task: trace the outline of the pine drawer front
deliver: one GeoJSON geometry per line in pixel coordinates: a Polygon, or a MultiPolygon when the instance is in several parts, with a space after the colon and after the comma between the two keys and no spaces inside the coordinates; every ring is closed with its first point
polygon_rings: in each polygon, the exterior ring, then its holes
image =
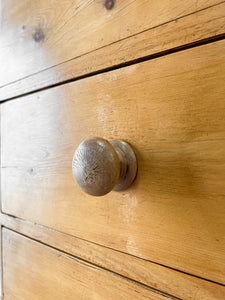
{"type": "MultiPolygon", "coordinates": [[[[160,292],[176,299],[194,300],[223,300],[225,297],[225,286],[185,273],[161,265],[135,256],[131,255],[88,241],[54,230],[44,226],[4,214],[0,214],[0,221],[3,226],[11,230],[47,246],[74,257],[78,258],[91,264],[120,275],[122,277],[128,278],[145,287],[148,287],[157,293],[160,292]]],[[[6,253],[10,243],[6,243],[4,248],[6,253]]]]}
{"type": "Polygon", "coordinates": [[[151,289],[145,288],[108,271],[104,270],[48,247],[6,229],[3,229],[3,287],[4,299],[25,300],[52,300],[58,299],[62,300],[97,299],[109,300],[120,299],[145,299],[158,300],[169,299],[158,293],[154,293],[151,289]]]}
{"type": "Polygon", "coordinates": [[[2,178],[2,212],[32,221],[93,242],[218,282],[224,284],[224,259],[225,217],[224,213],[225,177],[224,169],[225,159],[225,84],[225,41],[214,43],[187,50],[121,69],[95,76],[4,103],[1,108],[2,178]],[[74,151],[80,142],[91,136],[97,136],[109,139],[123,139],[129,142],[135,149],[139,165],[138,177],[131,188],[123,192],[112,192],[102,197],[93,197],[83,193],[76,184],[72,175],[71,164],[74,151]]]}
{"type": "MultiPolygon", "coordinates": [[[[1,19],[0,54],[0,62],[1,68],[0,87],[52,67],[60,66],[63,62],[67,62],[80,56],[135,35],[142,32],[195,13],[211,7],[222,2],[218,0],[190,0],[183,2],[172,0],[155,1],[107,0],[76,0],[72,1],[60,0],[49,1],[41,0],[22,0],[18,2],[17,0],[2,0],[0,9],[1,19]]],[[[53,70],[48,75],[58,81],[57,75],[53,70]]],[[[193,29],[191,21],[191,28],[198,35],[198,28],[193,29]]],[[[114,57],[120,51],[120,47],[113,54],[114,57]]],[[[79,68],[79,62],[73,68],[79,68]]],[[[211,15],[209,23],[214,19],[211,15]]],[[[207,36],[212,34],[209,29],[207,36]]],[[[218,34],[216,29],[213,34],[218,34]]],[[[219,28],[216,24],[214,29],[219,28]]],[[[56,73],[61,73],[58,69],[56,73]]],[[[70,77],[74,76],[72,73],[70,77]]]]}

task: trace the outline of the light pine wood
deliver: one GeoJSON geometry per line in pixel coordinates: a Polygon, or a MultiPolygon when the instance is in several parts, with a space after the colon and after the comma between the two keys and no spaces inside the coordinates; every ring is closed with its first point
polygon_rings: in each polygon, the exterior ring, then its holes
{"type": "Polygon", "coordinates": [[[224,208],[225,182],[224,166],[225,162],[225,103],[224,99],[225,87],[225,40],[177,53],[136,65],[72,83],[2,104],[2,208],[4,212],[39,223],[84,239],[205,278],[224,284],[225,272],[224,266],[225,256],[225,212],[224,208]],[[131,188],[124,192],[113,192],[99,199],[84,194],[74,182],[71,165],[74,151],[81,141],[91,136],[98,136],[108,139],[122,139],[129,142],[136,152],[139,164],[138,176],[131,188]]]}
{"type": "Polygon", "coordinates": [[[150,1],[146,0],[142,1],[117,1],[111,0],[116,3],[110,11],[105,8],[105,0],[76,0],[72,1],[62,0],[47,1],[43,0],[21,0],[18,4],[18,0],[3,0],[1,6],[1,13],[2,17],[0,43],[0,62],[1,68],[0,87],[25,77],[24,81],[15,83],[12,87],[6,87],[1,92],[1,98],[10,97],[45,86],[110,66],[144,55],[148,55],[160,51],[224,33],[224,16],[222,7],[214,9],[213,6],[223,2],[219,0],[189,0],[182,2],[176,0],[150,1]],[[26,76],[36,74],[33,79],[26,76]],[[88,54],[87,58],[80,57],[84,54],[88,54]],[[100,49],[97,53],[92,53],[95,49],[100,49]],[[42,75],[37,74],[45,69],[42,75]],[[113,47],[105,48],[108,44],[113,47]],[[143,32],[140,36],[136,34],[143,32]],[[122,42],[114,45],[118,41],[122,42]]]}
{"type": "Polygon", "coordinates": [[[122,277],[87,263],[38,243],[4,228],[3,233],[3,272],[4,294],[4,300],[12,299],[17,300],[31,300],[49,300],[58,299],[62,300],[87,299],[105,300],[124,299],[147,299],[156,300],[171,299],[171,297],[162,295],[122,277]]]}
{"type": "Polygon", "coordinates": [[[18,232],[42,243],[46,244],[96,265],[114,272],[156,289],[164,292],[180,299],[193,300],[201,300],[224,299],[225,295],[225,287],[220,285],[185,274],[136,257],[108,248],[56,231],[46,227],[16,218],[11,217],[4,214],[0,214],[0,223],[6,227],[18,232]]]}

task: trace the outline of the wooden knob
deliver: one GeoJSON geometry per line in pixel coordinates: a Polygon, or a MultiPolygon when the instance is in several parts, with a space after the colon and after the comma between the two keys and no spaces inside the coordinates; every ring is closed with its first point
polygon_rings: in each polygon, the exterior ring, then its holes
{"type": "Polygon", "coordinates": [[[133,150],[129,144],[123,141],[117,140],[108,141],[102,138],[90,138],[84,141],[79,145],[74,154],[72,166],[74,178],[82,190],[90,195],[99,196],[105,195],[112,190],[124,190],[129,187],[136,177],[137,169],[137,160],[133,150]]]}

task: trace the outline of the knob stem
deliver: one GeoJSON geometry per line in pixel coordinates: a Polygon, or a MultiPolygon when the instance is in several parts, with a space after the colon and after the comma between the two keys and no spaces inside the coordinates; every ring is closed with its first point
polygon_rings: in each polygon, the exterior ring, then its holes
{"type": "Polygon", "coordinates": [[[111,143],[115,150],[118,156],[120,163],[120,173],[119,178],[114,188],[112,189],[115,191],[125,190],[126,189],[131,185],[135,178],[137,173],[137,160],[135,154],[133,150],[129,144],[123,141],[119,140],[111,140],[113,141],[108,141],[111,143]]]}

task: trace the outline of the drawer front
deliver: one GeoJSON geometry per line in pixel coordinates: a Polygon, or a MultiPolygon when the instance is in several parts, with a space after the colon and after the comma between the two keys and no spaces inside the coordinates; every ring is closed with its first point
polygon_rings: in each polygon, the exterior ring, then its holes
{"type": "Polygon", "coordinates": [[[48,300],[55,299],[59,300],[100,299],[106,300],[123,299],[142,299],[161,300],[170,298],[154,292],[110,272],[86,263],[71,256],[62,253],[49,247],[45,246],[4,228],[3,233],[3,281],[4,299],[22,300],[48,300]]]}
{"type": "Polygon", "coordinates": [[[217,299],[224,300],[225,296],[225,285],[220,285],[210,281],[163,266],[150,261],[144,260],[140,258],[106,247],[57,231],[48,228],[28,221],[12,217],[4,214],[0,214],[0,221],[5,227],[10,229],[43,244],[47,245],[64,253],[67,253],[82,260],[87,261],[91,264],[110,271],[114,273],[122,275],[122,277],[128,278],[163,293],[170,295],[176,299],[194,300],[208,300],[217,299]]]}
{"type": "Polygon", "coordinates": [[[2,206],[3,212],[44,225],[93,242],[218,282],[224,283],[225,212],[224,208],[225,180],[224,166],[225,162],[225,103],[224,99],[225,87],[225,41],[214,43],[173,54],[143,63],[85,79],[59,87],[27,96],[20,99],[4,103],[1,110],[2,148],[2,206]],[[71,164],[74,151],[80,142],[91,136],[99,136],[108,139],[123,139],[128,141],[135,149],[139,164],[138,176],[131,188],[122,192],[112,192],[100,198],[84,194],[75,183],[72,174],[71,164]]]}
{"type": "MultiPolygon", "coordinates": [[[[35,72],[34,74],[12,82],[0,88],[0,101],[17,97],[21,95],[57,84],[62,84],[71,79],[78,78],[117,66],[121,66],[141,58],[145,59],[158,53],[166,52],[196,43],[200,44],[207,40],[220,38],[225,32],[225,1],[203,9],[199,9],[202,5],[211,5],[214,1],[187,1],[176,6],[176,1],[161,1],[162,6],[158,6],[157,1],[138,1],[138,6],[145,4],[144,13],[150,17],[141,20],[149,23],[149,29],[109,44],[105,46],[68,60],[43,70],[36,72],[41,64],[37,57],[38,56],[39,46],[35,47],[35,51],[31,55],[31,59],[28,64],[16,65],[23,59],[13,61],[13,69],[9,69],[9,60],[0,55],[3,59],[1,66],[1,70],[3,70],[3,65],[7,62],[6,68],[3,73],[2,79],[7,81],[8,72],[13,71],[9,76],[22,77],[30,72],[35,72]],[[167,13],[169,18],[171,12],[171,21],[166,21],[162,12],[167,13]],[[189,13],[196,8],[200,10],[193,13],[189,13]],[[164,24],[155,26],[153,25],[158,24],[164,20],[164,24]],[[177,9],[182,11],[181,15],[177,14],[177,9]],[[168,2],[168,6],[165,10],[165,2],[168,2]],[[153,8],[154,4],[157,11],[158,8],[157,14],[153,8]],[[153,18],[155,13],[158,18],[153,18]],[[186,10],[187,6],[190,9],[186,10]]],[[[59,45],[61,60],[65,59],[63,48],[70,47],[66,42],[59,45]]],[[[55,55],[56,48],[47,47],[46,51],[51,54],[51,60],[55,55]]],[[[118,23],[123,22],[124,17],[116,19],[115,27],[120,26],[118,23]]],[[[130,27],[134,20],[130,18],[126,22],[126,26],[130,27]]],[[[125,9],[130,9],[137,1],[132,1],[125,9]]],[[[70,52],[72,58],[74,49],[79,50],[80,48],[75,45],[70,52]]],[[[122,6],[125,1],[116,2],[116,7],[122,6]]],[[[141,19],[140,15],[142,11],[137,10],[137,14],[134,21],[135,23],[137,16],[141,19]]],[[[16,45],[20,45],[22,38],[14,37],[18,41],[16,45]]],[[[25,45],[21,52],[22,56],[28,47],[25,45]]],[[[73,34],[70,38],[70,43],[77,36],[73,34]]],[[[123,27],[115,32],[121,34],[123,27]]],[[[88,46],[90,39],[86,40],[85,46],[88,46]]],[[[47,40],[43,40],[40,45],[46,44],[47,40]]],[[[111,34],[111,29],[107,34],[107,39],[111,34]]],[[[17,58],[19,55],[14,46],[14,48],[17,58]]],[[[81,39],[85,38],[86,34],[81,37],[81,39]]],[[[120,14],[120,9],[116,14],[120,14]]],[[[35,11],[32,10],[32,16],[35,11]]],[[[80,40],[76,42],[79,44],[80,40]]]]}
{"type": "MultiPolygon", "coordinates": [[[[0,9],[1,19],[0,58],[1,71],[0,86],[3,86],[9,83],[69,61],[82,55],[88,53],[105,46],[147,30],[158,26],[217,4],[221,2],[220,0],[190,0],[183,2],[172,0],[154,1],[148,1],[128,0],[124,1],[110,0],[72,0],[74,1],[58,0],[49,1],[41,0],[33,0],[32,3],[28,0],[21,0],[18,4],[18,0],[2,0],[0,9]]],[[[56,82],[60,78],[53,70],[47,75],[55,77],[56,82]]],[[[116,57],[116,53],[120,51],[120,47],[111,55],[116,57]]],[[[217,29],[212,33],[217,34],[217,29]]],[[[91,71],[91,67],[86,71],[91,71]]],[[[199,31],[196,27],[196,33],[199,31]]],[[[56,73],[60,73],[59,69],[56,73]]]]}

